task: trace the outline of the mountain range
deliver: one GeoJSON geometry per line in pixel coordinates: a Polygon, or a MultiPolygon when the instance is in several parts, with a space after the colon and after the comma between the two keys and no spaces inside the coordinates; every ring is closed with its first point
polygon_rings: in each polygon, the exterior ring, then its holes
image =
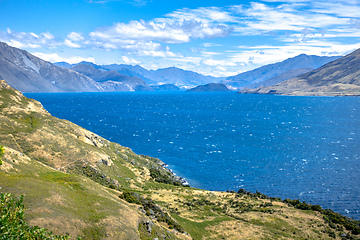
{"type": "MultiPolygon", "coordinates": [[[[9,85],[23,92],[77,92],[132,91],[175,90],[180,89],[184,90],[212,83],[224,84],[230,90],[247,88],[242,93],[266,93],[270,91],[277,94],[290,94],[295,95],[308,94],[312,95],[316,94],[325,95],[330,91],[329,95],[344,94],[348,91],[357,96],[356,66],[358,66],[357,51],[348,58],[311,56],[303,54],[277,63],[271,64],[243,73],[225,79],[207,76],[173,67],[155,70],[147,70],[140,66],[134,66],[121,64],[99,65],[87,62],[83,62],[76,64],[70,64],[63,62],[53,64],[43,60],[25,51],[10,46],[5,43],[0,42],[0,79],[5,79],[9,85]],[[315,88],[324,87],[320,90],[315,90],[315,88]],[[320,79],[329,79],[327,81],[320,79]]],[[[205,92],[213,88],[203,88],[205,92]]]]}
{"type": "Polygon", "coordinates": [[[350,54],[328,63],[321,67],[312,71],[290,79],[275,85],[274,86],[262,87],[255,89],[245,89],[240,92],[245,93],[277,94],[284,95],[302,95],[333,96],[356,95],[360,95],[360,48],[350,54]]]}
{"type": "Polygon", "coordinates": [[[115,71],[120,74],[132,77],[136,77],[143,80],[148,84],[154,86],[162,85],[167,84],[171,84],[175,85],[180,88],[186,89],[200,85],[210,83],[218,82],[224,79],[210,76],[205,76],[195,72],[183,70],[175,67],[171,67],[162,69],[154,70],[148,70],[138,65],[135,66],[122,64],[98,65],[88,62],[83,62],[76,64],[70,64],[63,62],[55,63],[55,65],[68,68],[76,71],[79,69],[77,65],[81,65],[83,70],[84,65],[91,66],[97,69],[104,71],[115,71]]]}
{"type": "Polygon", "coordinates": [[[98,67],[97,65],[90,63],[81,63],[69,68],[74,71],[82,74],[94,80],[98,83],[103,84],[103,90],[106,91],[149,91],[153,90],[145,81],[137,77],[124,75],[114,70],[108,71],[98,67]]]}
{"type": "Polygon", "coordinates": [[[0,79],[5,79],[11,86],[24,92],[71,92],[84,91],[93,92],[102,90],[101,86],[88,77],[71,70],[55,66],[49,62],[43,60],[23,50],[11,47],[4,43],[0,42],[0,79]]]}
{"type": "Polygon", "coordinates": [[[252,88],[273,85],[292,77],[308,72],[321,66],[329,62],[339,58],[339,56],[331,57],[316,56],[312,55],[301,54],[295,57],[284,60],[284,61],[271,64],[260,67],[253,70],[238,74],[238,75],[229,77],[221,82],[227,85],[231,86],[235,88],[245,88],[243,87],[252,88]]]}

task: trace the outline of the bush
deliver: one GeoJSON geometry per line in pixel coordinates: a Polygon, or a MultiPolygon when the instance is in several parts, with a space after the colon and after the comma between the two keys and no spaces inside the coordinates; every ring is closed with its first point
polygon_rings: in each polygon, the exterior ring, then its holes
{"type": "Polygon", "coordinates": [[[3,163],[1,159],[1,157],[4,153],[4,149],[3,146],[0,146],[0,165],[4,164],[3,163]]]}
{"type": "Polygon", "coordinates": [[[134,193],[127,190],[123,190],[123,192],[119,197],[125,200],[130,203],[140,204],[141,206],[141,201],[140,203],[138,196],[134,193]]]}
{"type": "Polygon", "coordinates": [[[39,239],[46,240],[55,239],[64,240],[69,238],[66,236],[60,236],[52,235],[52,232],[40,227],[34,226],[29,226],[24,220],[24,213],[23,196],[16,198],[12,198],[11,194],[5,193],[1,193],[0,198],[0,240],[25,239],[39,239]]]}

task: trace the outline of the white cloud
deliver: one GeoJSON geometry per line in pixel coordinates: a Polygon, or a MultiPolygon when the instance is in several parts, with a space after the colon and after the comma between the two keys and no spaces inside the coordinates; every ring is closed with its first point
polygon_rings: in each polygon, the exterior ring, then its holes
{"type": "Polygon", "coordinates": [[[124,56],[121,57],[123,58],[121,58],[124,63],[127,64],[136,65],[142,63],[134,59],[124,56]]]}
{"type": "Polygon", "coordinates": [[[27,33],[25,32],[15,32],[13,31],[9,28],[8,27],[6,31],[1,31],[0,29],[0,41],[1,41],[5,42],[11,46],[19,48],[37,48],[46,47],[51,48],[56,46],[59,44],[55,39],[55,38],[52,34],[48,32],[37,34],[36,34],[32,32],[27,33]]]}
{"type": "Polygon", "coordinates": [[[74,41],[79,41],[84,40],[84,38],[81,33],[72,32],[68,34],[67,37],[69,40],[74,41]]]}
{"type": "Polygon", "coordinates": [[[59,56],[59,55],[55,53],[45,54],[47,53],[36,52],[32,53],[32,54],[46,61],[53,62],[66,62],[72,64],[78,63],[84,61],[95,63],[95,59],[92,57],[88,57],[86,58],[78,56],[69,57],[69,58],[59,56]]]}
{"type": "Polygon", "coordinates": [[[68,39],[65,39],[64,44],[66,46],[72,48],[81,48],[81,45],[77,43],[75,43],[68,39]]]}
{"type": "Polygon", "coordinates": [[[223,46],[221,44],[211,43],[203,43],[202,46],[207,48],[208,47],[214,47],[223,46]]]}
{"type": "Polygon", "coordinates": [[[205,59],[201,61],[201,65],[202,64],[209,66],[219,66],[217,67],[224,66],[228,66],[226,67],[233,66],[237,66],[237,64],[236,63],[232,61],[227,59],[225,60],[219,60],[209,59],[205,59]]]}
{"type": "Polygon", "coordinates": [[[170,57],[180,57],[183,55],[172,53],[174,52],[168,51],[159,51],[145,50],[141,50],[136,53],[138,56],[155,57],[163,57],[161,58],[170,57]]]}
{"type": "Polygon", "coordinates": [[[211,25],[200,21],[192,20],[158,22],[152,21],[147,22],[142,20],[140,21],[132,21],[127,24],[125,23],[117,23],[110,27],[106,27],[100,28],[89,34],[92,40],[106,42],[114,42],[127,40],[142,41],[156,41],[168,43],[184,43],[188,42],[192,39],[200,38],[201,39],[205,38],[224,37],[228,35],[231,31],[231,29],[224,25],[211,25]]]}

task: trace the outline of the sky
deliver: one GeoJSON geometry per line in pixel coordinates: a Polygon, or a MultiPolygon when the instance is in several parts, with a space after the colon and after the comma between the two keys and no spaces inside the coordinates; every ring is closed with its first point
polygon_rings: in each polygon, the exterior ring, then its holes
{"type": "Polygon", "coordinates": [[[73,64],[84,61],[100,64],[120,64],[139,65],[147,69],[175,67],[217,77],[232,76],[264,65],[282,61],[300,54],[327,56],[344,55],[360,48],[360,0],[291,0],[287,1],[269,0],[240,1],[228,0],[176,0],[60,0],[0,0],[0,41],[29,52],[45,60],[52,62],[64,61],[73,64]]]}

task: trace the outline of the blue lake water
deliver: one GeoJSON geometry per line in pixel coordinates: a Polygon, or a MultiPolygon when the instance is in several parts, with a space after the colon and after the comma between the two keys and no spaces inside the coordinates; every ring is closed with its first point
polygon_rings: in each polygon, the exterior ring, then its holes
{"type": "Polygon", "coordinates": [[[211,190],[237,190],[241,187],[253,192],[257,190],[270,196],[297,199],[321,206],[360,220],[360,97],[298,97],[263,95],[245,95],[233,93],[142,92],[122,92],[118,93],[34,93],[25,95],[40,101],[53,116],[69,120],[110,140],[131,148],[134,152],[160,158],[178,175],[185,177],[191,186],[211,190]]]}

